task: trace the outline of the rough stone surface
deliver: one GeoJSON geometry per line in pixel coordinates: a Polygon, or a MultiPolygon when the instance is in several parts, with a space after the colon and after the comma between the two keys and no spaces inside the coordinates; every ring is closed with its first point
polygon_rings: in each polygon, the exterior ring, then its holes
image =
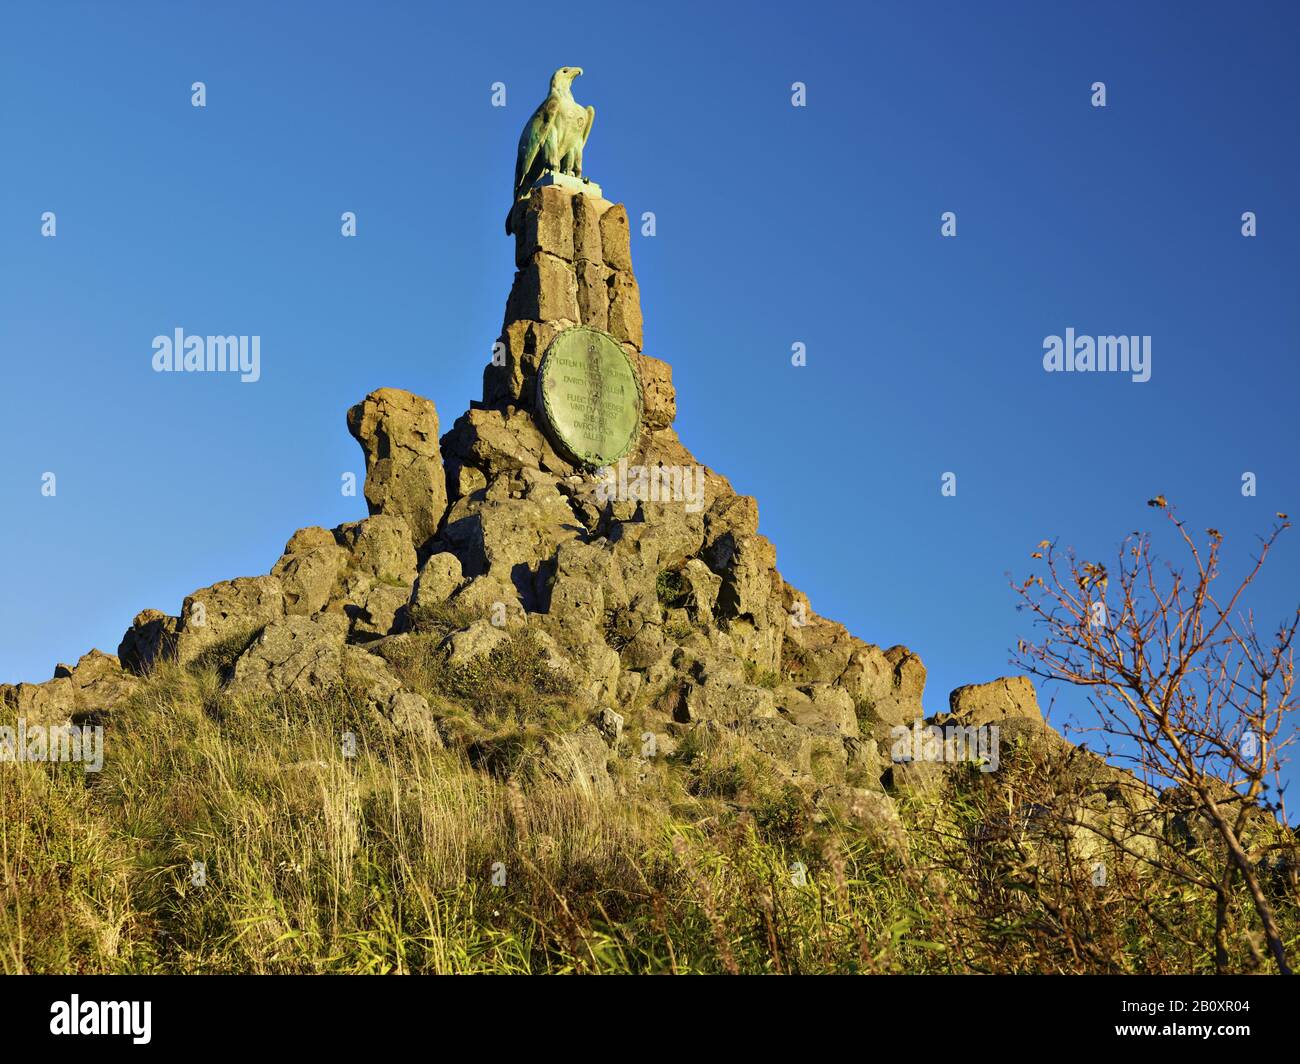
{"type": "Polygon", "coordinates": [[[311,615],[325,609],[348,559],[348,551],[337,544],[332,533],[322,528],[299,530],[289,541],[282,556],[272,568],[271,574],[280,580],[285,602],[285,613],[292,615],[311,615]]]}
{"type": "Polygon", "coordinates": [[[578,299],[578,284],[572,264],[554,255],[539,251],[518,271],[507,307],[507,322],[525,319],[540,321],[565,321],[575,324],[580,318],[578,299]]]}
{"type": "Polygon", "coordinates": [[[593,722],[611,748],[617,749],[621,739],[625,722],[623,716],[608,708],[604,708],[597,715],[593,722]]]}
{"type": "Polygon", "coordinates": [[[430,556],[421,568],[412,599],[412,608],[417,614],[422,610],[431,610],[448,601],[465,580],[460,560],[454,553],[440,552],[430,556]]]}
{"type": "Polygon", "coordinates": [[[908,726],[923,717],[922,700],[926,672],[920,658],[905,647],[896,646],[886,650],[854,640],[847,665],[838,682],[851,694],[860,709],[860,715],[878,741],[886,741],[892,728],[899,725],[908,726]]]}
{"type": "Polygon", "coordinates": [[[146,609],[137,614],[118,647],[118,656],[123,667],[137,674],[144,674],[151,670],[155,663],[175,655],[176,638],[179,619],[154,609],[146,609]]]}
{"type": "Polygon", "coordinates": [[[560,778],[572,783],[581,791],[595,795],[610,794],[613,788],[608,769],[609,749],[601,733],[594,725],[588,724],[576,732],[551,739],[547,744],[546,762],[548,769],[560,778]]]}
{"type": "Polygon", "coordinates": [[[967,685],[956,689],[949,695],[950,715],[976,727],[1010,718],[1025,718],[1041,721],[1042,715],[1032,683],[1026,676],[1002,677],[989,683],[967,685]]]}
{"type": "Polygon", "coordinates": [[[325,609],[331,612],[341,612],[349,619],[351,636],[364,640],[380,637],[391,633],[405,621],[398,616],[405,614],[417,572],[417,558],[407,526],[401,518],[389,515],[378,515],[359,522],[345,524],[335,530],[336,540],[345,552],[345,561],[325,609]]]}
{"type": "Polygon", "coordinates": [[[753,746],[770,757],[789,772],[804,776],[811,775],[812,738],[809,732],[788,721],[778,718],[753,718],[745,725],[744,734],[753,746]]]}
{"type": "Polygon", "coordinates": [[[414,735],[432,743],[439,743],[428,703],[422,696],[403,689],[382,659],[346,642],[347,623],[340,615],[322,614],[313,618],[291,616],[268,625],[237,661],[226,689],[230,696],[257,699],[293,694],[310,698],[343,697],[363,705],[392,731],[414,735]]]}
{"type": "Polygon", "coordinates": [[[414,547],[419,550],[436,532],[446,508],[446,482],[439,449],[439,420],[433,402],[395,388],[380,388],[348,411],[347,426],[366,454],[365,495],[370,513],[397,516],[406,522],[414,547]]]}
{"type": "Polygon", "coordinates": [[[325,691],[342,684],[347,624],[342,615],[327,615],[316,618],[290,616],[267,626],[237,660],[227,690],[234,695],[253,696],[292,692],[303,694],[325,691]]]}
{"type": "Polygon", "coordinates": [[[668,363],[633,351],[633,360],[641,377],[643,392],[643,423],[650,429],[670,427],[676,418],[676,395],[672,380],[672,368],[668,363]]]}
{"type": "Polygon", "coordinates": [[[377,579],[409,588],[417,573],[417,556],[407,524],[399,516],[379,515],[340,527],[340,539],[351,552],[352,564],[356,571],[377,579]]]}
{"type": "Polygon", "coordinates": [[[448,664],[453,667],[464,666],[478,658],[486,656],[508,639],[507,633],[487,620],[476,620],[466,629],[452,633],[445,641],[442,648],[446,654],[448,664]]]}
{"type": "Polygon", "coordinates": [[[70,723],[76,711],[75,688],[67,677],[58,677],[40,684],[22,683],[10,688],[6,694],[7,722],[21,718],[30,725],[53,726],[70,723]]]}
{"type": "Polygon", "coordinates": [[[601,218],[612,206],[609,202],[597,197],[582,195],[572,196],[573,226],[573,257],[575,262],[587,262],[602,266],[604,262],[601,232],[601,218]]]}
{"type": "Polygon", "coordinates": [[[627,342],[639,352],[643,345],[643,323],[640,300],[639,286],[630,272],[615,271],[609,274],[607,281],[609,300],[607,318],[608,330],[616,339],[627,342]]]}
{"type": "Polygon", "coordinates": [[[51,680],[38,684],[3,685],[0,701],[7,715],[25,720],[27,724],[45,727],[98,722],[138,688],[140,681],[133,673],[123,670],[117,657],[92,649],[73,666],[58,664],[51,680]]]}
{"type": "Polygon", "coordinates": [[[630,274],[633,271],[630,246],[630,228],[626,209],[621,203],[607,209],[600,219],[600,228],[603,257],[605,265],[612,269],[630,274]]]}
{"type": "Polygon", "coordinates": [[[177,658],[183,665],[192,662],[206,649],[234,638],[249,636],[285,614],[284,596],[278,577],[264,576],[224,581],[196,591],[184,600],[177,632],[177,658]]]}
{"type": "Polygon", "coordinates": [[[824,787],[819,794],[820,804],[855,827],[872,829],[886,833],[896,838],[902,838],[902,827],[894,802],[889,796],[881,792],[839,784],[824,787]]]}
{"type": "Polygon", "coordinates": [[[575,264],[579,317],[580,323],[604,331],[609,328],[610,304],[608,286],[608,271],[598,262],[581,261],[575,264]]]}
{"type": "Polygon", "coordinates": [[[535,190],[517,209],[517,222],[514,227],[516,234],[516,265],[523,269],[539,251],[566,260],[574,259],[574,212],[570,194],[554,186],[547,186],[535,190]]]}

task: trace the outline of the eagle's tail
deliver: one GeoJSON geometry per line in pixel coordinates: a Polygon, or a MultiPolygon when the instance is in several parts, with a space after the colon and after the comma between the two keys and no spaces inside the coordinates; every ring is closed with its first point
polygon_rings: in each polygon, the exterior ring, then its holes
{"type": "Polygon", "coordinates": [[[512,226],[512,220],[515,207],[517,205],[517,201],[513,201],[505,219],[505,231],[507,236],[512,235],[513,231],[512,226]]]}

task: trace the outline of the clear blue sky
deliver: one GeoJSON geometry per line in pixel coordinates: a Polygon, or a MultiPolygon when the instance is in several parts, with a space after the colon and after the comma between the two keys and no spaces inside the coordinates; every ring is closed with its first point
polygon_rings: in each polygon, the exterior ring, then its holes
{"type": "MultiPolygon", "coordinates": [[[[40,680],[93,645],[111,651],[139,608],[178,609],[184,594],[220,579],[266,572],[295,528],[361,518],[364,501],[340,496],[340,473],[363,468],[343,413],[372,388],[394,385],[433,398],[447,427],[480,392],[481,368],[498,333],[514,260],[502,228],[519,129],[559,64],[585,67],[574,94],[598,109],[586,170],[635,217],[654,211],[658,235],[634,240],[650,353],[674,364],[681,436],[699,458],[757,497],[784,576],[809,593],[814,607],[872,642],[909,644],[929,665],[928,712],[942,710],[951,687],[1000,675],[1023,625],[1005,581],[1045,536],[1109,558],[1124,533],[1153,523],[1145,499],[1163,491],[1197,527],[1217,526],[1240,557],[1278,509],[1300,514],[1296,480],[1300,93],[1297,4],[995,3],[579,5],[362,3],[167,3],[6,3],[0,13],[0,481],[4,608],[0,616],[0,680],[40,680]],[[260,382],[152,372],[151,338],[175,330],[262,336],[260,382]],[[1044,373],[1042,339],[1065,331],[1151,335],[1152,380],[1044,373]],[[359,237],[339,236],[342,211],[358,212],[359,237]],[[941,212],[958,214],[957,238],[940,238],[941,212]],[[1244,210],[1258,213],[1258,238],[1239,235],[1244,210]],[[807,83],[808,107],[790,106],[791,82],[807,83]],[[41,238],[41,212],[57,212],[57,237],[41,238]],[[193,81],[207,83],[208,107],[190,106],[193,81]],[[1242,472],[1258,474],[1258,497],[1240,495],[1242,472]],[[793,342],[807,344],[808,366],[789,365],[793,342]],[[1107,83],[1107,108],[1089,105],[1096,80],[1107,83]],[[495,81],[507,83],[507,108],[490,106],[495,81]],[[956,498],[939,494],[946,471],[958,474],[956,498]],[[40,495],[45,471],[57,473],[57,497],[40,495]]],[[[1256,604],[1268,626],[1296,607],[1300,544],[1279,551],[1256,604]]]]}

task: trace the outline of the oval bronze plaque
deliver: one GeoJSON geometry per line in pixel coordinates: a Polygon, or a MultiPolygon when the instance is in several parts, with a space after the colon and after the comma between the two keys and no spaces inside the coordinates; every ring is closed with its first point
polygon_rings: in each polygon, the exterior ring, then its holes
{"type": "Polygon", "coordinates": [[[592,328],[580,325],[560,333],[546,350],[538,374],[539,407],[553,439],[567,455],[591,466],[611,465],[627,454],[635,444],[640,430],[643,402],[640,378],[629,356],[612,336],[592,328]]]}

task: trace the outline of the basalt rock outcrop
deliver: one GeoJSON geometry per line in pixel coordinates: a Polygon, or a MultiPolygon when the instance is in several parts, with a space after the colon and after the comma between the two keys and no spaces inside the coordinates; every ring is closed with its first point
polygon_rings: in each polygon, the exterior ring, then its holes
{"type": "Polygon", "coordinates": [[[57,664],[52,680],[37,684],[0,685],[0,703],[6,708],[6,718],[22,718],[29,724],[45,727],[92,722],[110,711],[114,705],[132,694],[140,682],[136,675],[123,669],[117,657],[92,649],[80,658],[76,665],[57,664]]]}
{"type": "MultiPolygon", "coordinates": [[[[347,427],[365,453],[367,518],[331,529],[308,527],[295,532],[267,573],[218,583],[187,596],[176,615],[147,609],[136,617],[113,658],[95,651],[45,684],[0,688],[6,711],[51,722],[113,710],[161,660],[192,666],[216,663],[231,697],[307,696],[346,681],[362,684],[368,709],[392,727],[439,740],[443,711],[436,701],[406,688],[389,662],[397,641],[419,635],[430,616],[458,619],[438,646],[453,668],[490,655],[512,631],[534,634],[550,666],[572,679],[590,723],[549,742],[572,765],[574,782],[601,790],[612,787],[609,763],[664,757],[690,736],[733,744],[834,816],[896,829],[890,791],[917,771],[891,763],[892,732],[922,720],[926,667],[907,647],[875,645],[816,613],[807,596],[781,577],[773,544],[759,531],[759,506],[689,452],[673,429],[677,407],[670,365],[643,350],[644,332],[626,210],[600,199],[548,185],[514,208],[516,272],[499,341],[484,373],[483,393],[441,438],[434,404],[404,391],[380,387],[347,412],[347,427]],[[640,435],[626,460],[631,488],[610,493],[608,477],[566,459],[548,434],[536,401],[538,367],[552,339],[576,324],[600,329],[622,346],[640,375],[643,403],[640,435]],[[644,491],[655,476],[665,484],[693,484],[691,493],[644,491]]],[[[952,693],[951,717],[976,725],[1015,717],[1046,733],[1028,680],[1013,678],[952,693]]]]}
{"type": "Polygon", "coordinates": [[[434,403],[397,389],[380,388],[347,413],[348,429],[366,454],[365,494],[371,515],[382,514],[403,519],[415,548],[420,549],[436,532],[446,508],[446,490],[439,449],[439,422],[434,403]]]}

